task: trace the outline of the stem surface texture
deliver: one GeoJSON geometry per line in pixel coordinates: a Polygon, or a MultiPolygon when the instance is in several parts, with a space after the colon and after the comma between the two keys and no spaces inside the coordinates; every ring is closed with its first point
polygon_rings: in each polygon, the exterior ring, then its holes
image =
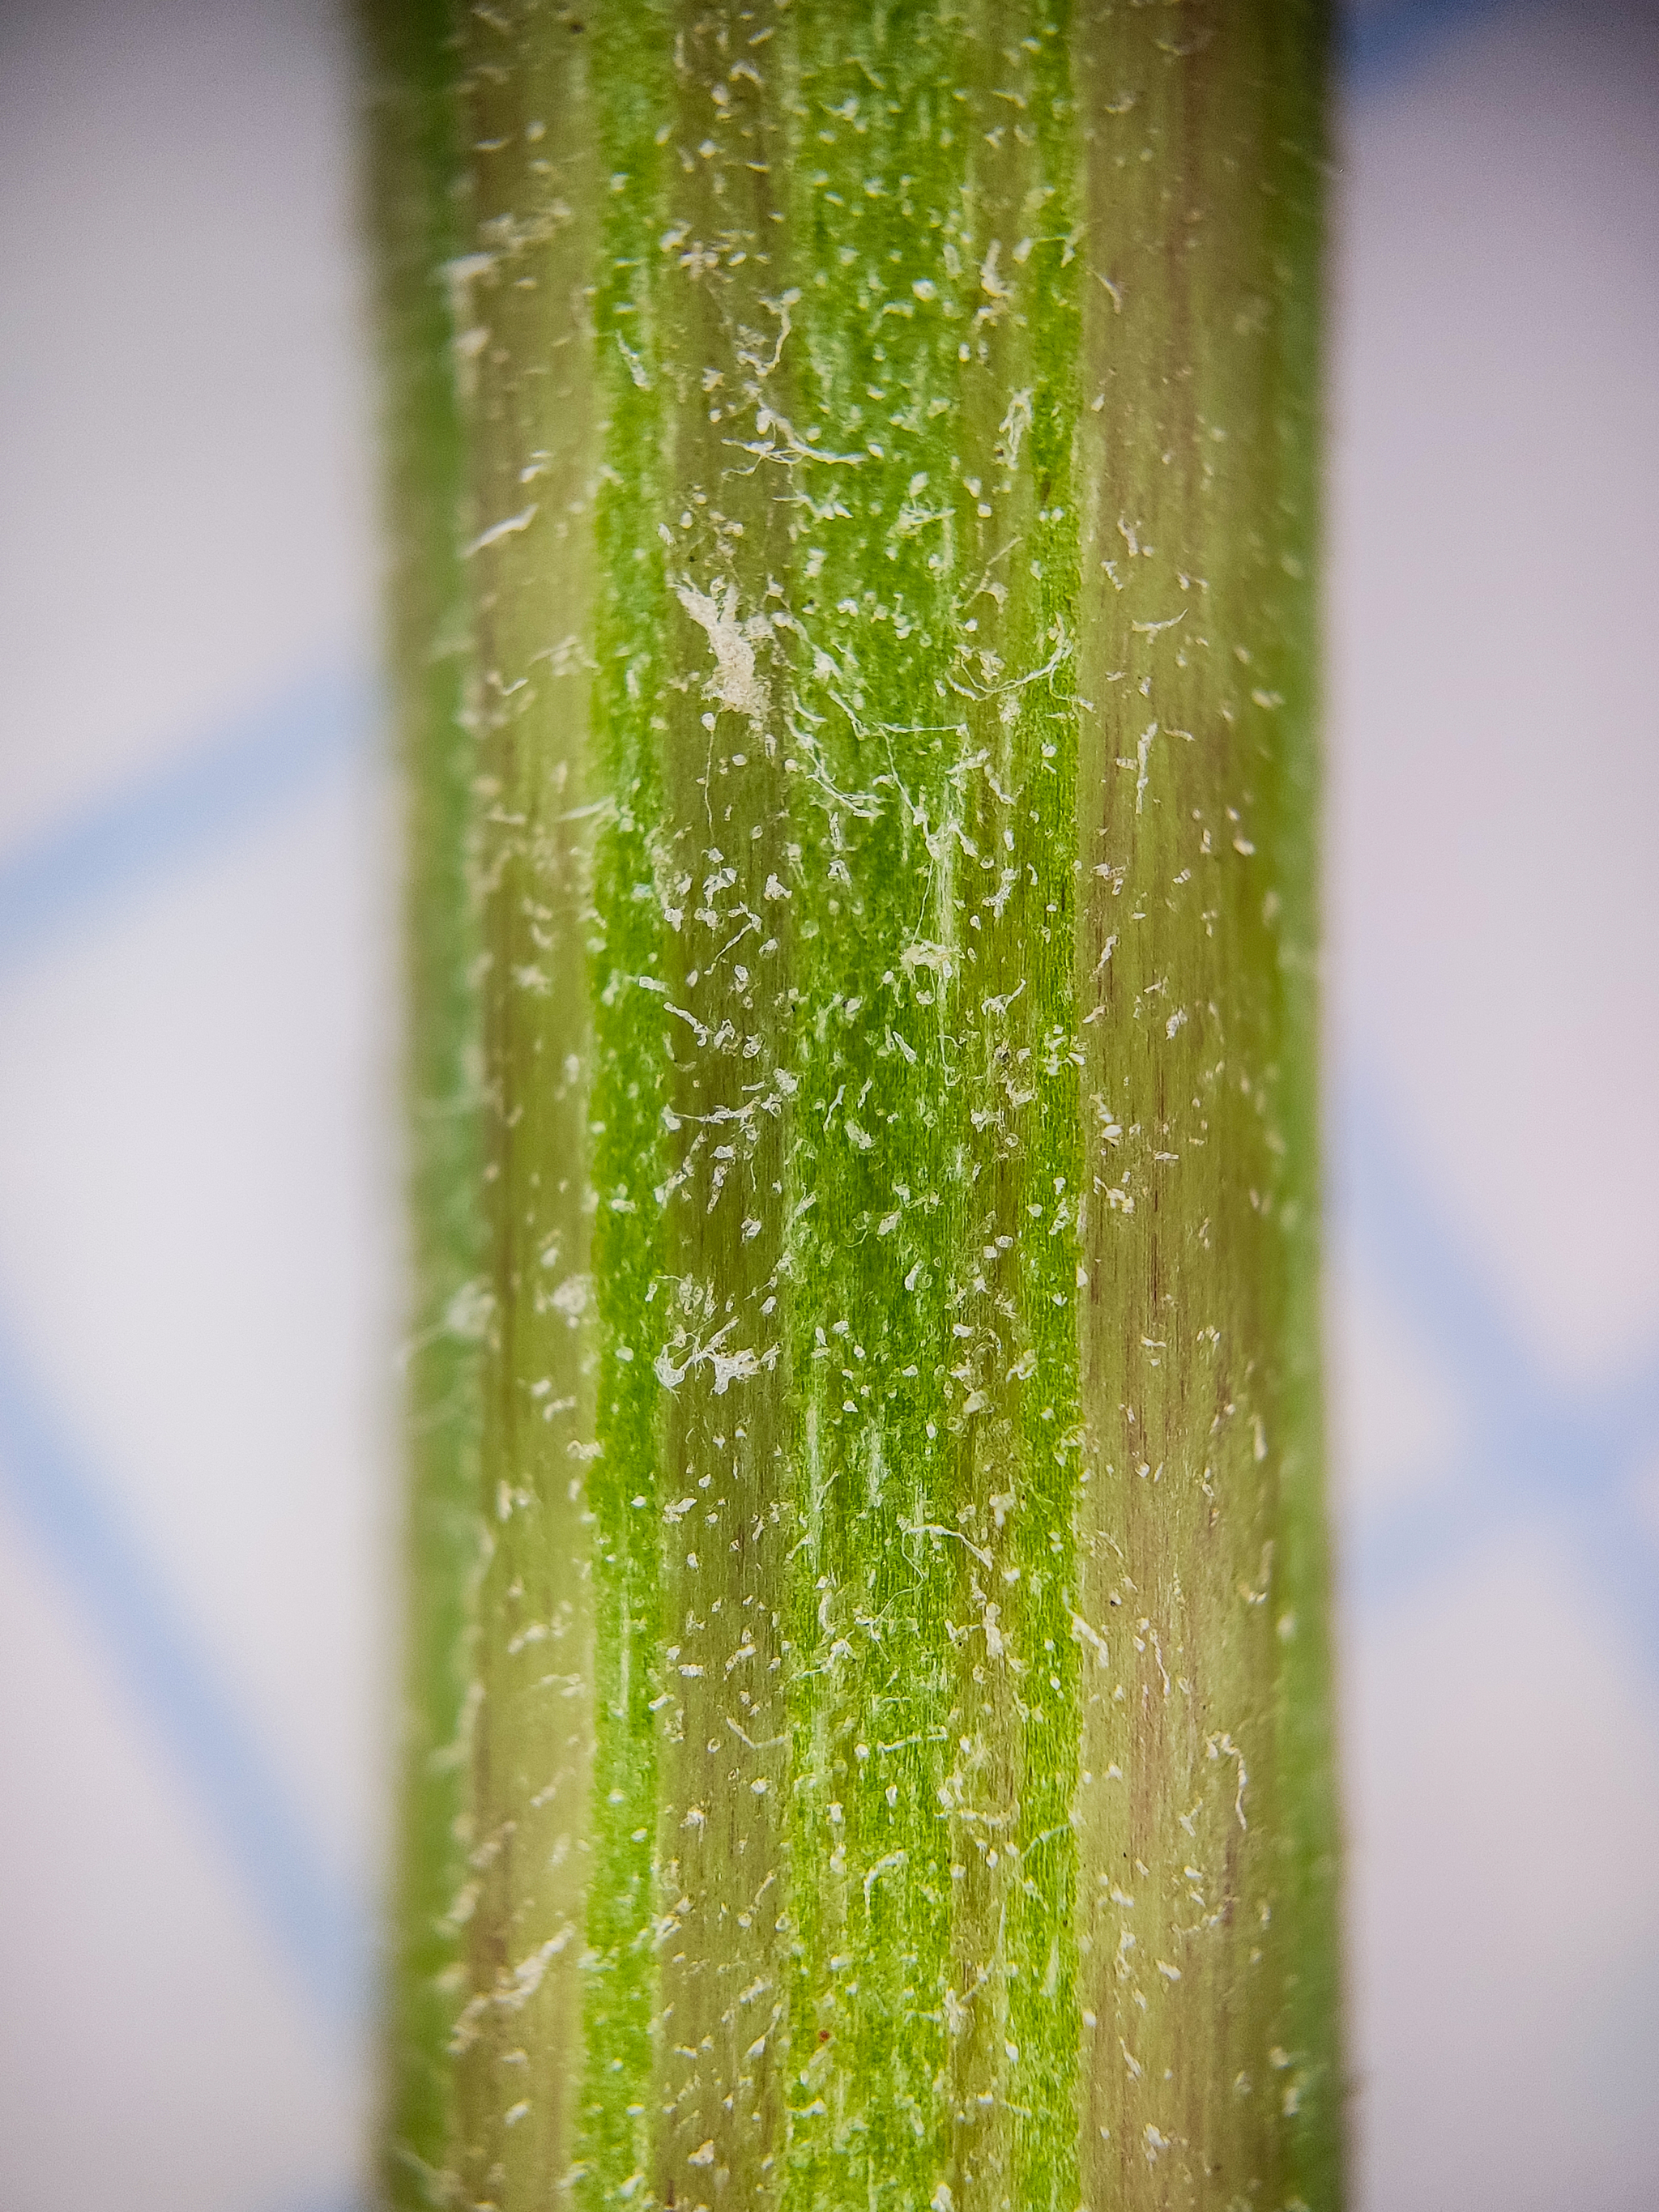
{"type": "Polygon", "coordinates": [[[1326,21],[1308,0],[364,0],[392,536],[390,655],[408,781],[412,1230],[405,1747],[396,1883],[386,2191],[397,2206],[704,2212],[1338,2212],[1342,2101],[1316,1280],[1315,586],[1326,21]]]}

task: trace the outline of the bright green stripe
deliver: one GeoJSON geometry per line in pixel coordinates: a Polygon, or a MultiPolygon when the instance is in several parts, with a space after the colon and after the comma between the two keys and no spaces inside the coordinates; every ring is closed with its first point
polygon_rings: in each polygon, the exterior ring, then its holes
{"type": "Polygon", "coordinates": [[[1076,1839],[1072,1823],[1079,1740],[1079,1652],[1073,1628],[1079,1401],[1075,1223],[1082,1196],[1074,954],[1078,902],[1076,802],[1079,518],[1073,470],[1079,397],[1078,223],[1074,176],[1077,110],[1070,64],[1071,9],[1064,0],[1033,8],[1036,48],[1026,80],[1045,199],[1025,298],[1034,307],[1029,344],[1034,387],[1030,468],[1032,594],[1025,659],[1042,665],[1065,639],[1071,651],[1055,681],[1023,700],[1024,778],[1018,836],[1030,863],[1011,956],[1031,975],[1024,1040],[1037,1072],[1024,1136],[1029,1164],[1020,1199],[1023,1318],[1038,1365],[1018,1404],[1030,1507],[1017,1522],[1020,1650],[1027,1665],[1019,1876],[1014,1904],[1010,2022],[1020,2053],[1009,2094],[1024,2113],[1016,2131],[1014,2201],[1035,2212],[1073,2212],[1079,2198],[1076,2108],[1079,2043],[1075,1983],[1076,1839]]]}
{"type": "Polygon", "coordinates": [[[797,1310],[808,1431],[797,1633],[798,2014],[828,2037],[801,2072],[793,2162],[804,2203],[978,2204],[1075,2203],[1069,1797],[1076,1738],[1068,1596],[1074,1407],[1075,1070],[1070,1055],[1074,526],[1068,479],[1073,352],[1064,27],[1002,9],[952,21],[933,9],[813,12],[804,78],[800,173],[813,192],[798,253],[809,386],[799,422],[857,463],[803,467],[797,609],[807,648],[797,729],[798,927],[815,945],[801,1026],[799,1278],[815,1294],[797,1310]]]}
{"type": "Polygon", "coordinates": [[[592,1249],[602,1333],[598,1435],[602,1452],[590,1475],[595,1584],[595,1753],[584,2002],[585,2073],[577,2160],[582,2203],[606,2205],[649,2169],[655,1958],[651,1942],[658,1778],[653,1701],[661,1685],[656,1354],[661,1340],[662,1221],[654,1188],[663,1181],[664,1068],[659,1000],[637,980],[662,975],[664,923],[653,891],[653,840],[662,806],[663,561],[654,522],[661,506],[661,389],[653,285],[660,214],[660,151],[655,143],[668,59],[659,17],[648,7],[602,9],[592,22],[600,172],[617,181],[605,197],[594,314],[595,362],[604,412],[596,549],[599,591],[595,633],[594,754],[606,805],[597,854],[592,972],[596,1037],[592,1172],[599,1202],[592,1249]]]}
{"type": "Polygon", "coordinates": [[[951,1839],[937,1796],[949,1766],[951,1666],[941,1629],[959,1573],[956,1546],[921,1532],[946,1517],[948,1411],[936,1364],[946,1319],[962,1105],[947,1066],[944,994],[936,968],[903,964],[907,948],[954,933],[943,882],[960,713],[942,687],[952,647],[951,541],[960,324],[942,309],[954,289],[941,245],[958,217],[963,130],[948,94],[961,69],[960,38],[933,8],[811,11],[803,24],[799,230],[804,388],[799,429],[839,459],[799,465],[795,609],[803,630],[801,702],[791,738],[799,863],[791,882],[811,993],[801,1011],[796,1147],[791,1160],[804,1437],[792,1653],[793,1861],[802,1950],[796,1973],[792,2194],[803,2208],[926,2204],[951,2159],[945,1993],[953,1904],[951,1839]]]}

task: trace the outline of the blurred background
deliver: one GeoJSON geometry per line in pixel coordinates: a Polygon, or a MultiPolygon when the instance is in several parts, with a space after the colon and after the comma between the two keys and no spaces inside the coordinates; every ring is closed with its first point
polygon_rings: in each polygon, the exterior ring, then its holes
{"type": "MultiPolygon", "coordinates": [[[[372,2076],[364,2004],[384,1825],[397,1316],[395,822],[374,700],[374,405],[353,206],[351,51],[325,0],[9,0],[0,29],[0,654],[9,696],[0,744],[0,2212],[345,2212],[362,2203],[372,2076]]],[[[1352,2028],[1360,2212],[1644,2212],[1659,2203],[1659,11],[1634,4],[1379,0],[1346,16],[1334,273],[1328,879],[1329,1285],[1351,1874],[1352,2028]]]]}

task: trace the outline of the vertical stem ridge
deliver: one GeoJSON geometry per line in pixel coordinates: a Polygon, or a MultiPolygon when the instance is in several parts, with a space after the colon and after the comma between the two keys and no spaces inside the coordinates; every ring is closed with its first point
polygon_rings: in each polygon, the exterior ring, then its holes
{"type": "Polygon", "coordinates": [[[659,1385],[654,1367],[663,1341],[665,1077],[661,1008],[665,924],[661,908],[664,697],[669,669],[663,634],[664,558],[655,522],[665,500],[664,379],[657,322],[655,237],[662,228],[662,150],[657,135],[666,87],[665,17],[645,4],[602,10],[592,25],[599,170],[614,181],[600,204],[601,246],[594,277],[595,378],[603,412],[596,512],[593,755],[603,806],[599,820],[590,971],[595,1029],[591,1171],[596,1203],[592,1248],[600,1334],[597,1458],[589,1475],[593,1532],[595,1756],[583,2020],[582,2109],[574,2170],[580,2203],[600,2207],[642,2181],[651,2167],[658,1896],[655,1874],[663,1608],[660,1571],[659,1385]]]}
{"type": "Polygon", "coordinates": [[[419,1250],[411,1689],[391,2186],[398,2203],[832,2212],[1036,2212],[1340,2203],[1332,1799],[1316,1339],[1312,672],[1322,14],[1310,0],[501,0],[420,16],[365,0],[386,98],[376,142],[405,574],[393,648],[416,780],[415,1090],[419,1250]]]}
{"type": "Polygon", "coordinates": [[[1316,2203],[1334,2197],[1331,1982],[1321,1966],[1316,2013],[1294,1990],[1331,1941],[1328,1911],[1285,1848],[1330,1860],[1330,1798],[1306,1759],[1286,1767],[1283,1685],[1294,1665],[1300,1698],[1322,1712],[1328,1692],[1325,1620],[1309,1534],[1318,1528],[1319,1405],[1310,1379],[1316,1170],[1313,1124],[1311,791],[1310,381],[1285,332],[1308,344],[1308,298],[1319,274],[1314,228],[1287,252],[1286,203],[1305,210],[1317,159],[1318,11],[1293,6],[1226,9],[1194,3],[1152,14],[1097,4],[1084,18],[1090,258],[1085,346],[1102,398],[1086,408],[1084,689],[1102,711],[1084,730],[1082,866],[1104,885],[1079,938],[1092,1175],[1082,1338],[1088,1462],[1082,1609],[1096,1652],[1083,1747],[1082,1844],[1096,1875],[1080,1898],[1090,2085],[1084,2125],[1085,2195],[1148,2207],[1193,2189],[1216,2201],[1269,2201],[1317,2172],[1316,2203]]]}
{"type": "Polygon", "coordinates": [[[482,1390],[470,1802],[463,1820],[471,1875],[451,1914],[465,1923],[465,1997],[452,2043],[457,2080],[456,2185],[473,2203],[544,2203],[569,2165],[580,2039],[579,1992],[589,1840],[592,1628],[586,1470],[596,1451],[587,1133],[592,1025],[581,976],[591,875],[588,746],[594,416],[587,291],[594,255],[592,122],[585,41],[539,0],[509,0],[462,18],[459,103],[468,161],[468,251],[445,270],[456,322],[453,352],[471,465],[465,542],[473,623],[466,716],[477,750],[472,888],[483,936],[485,1273],[477,1290],[482,1390]]]}
{"type": "Polygon", "coordinates": [[[401,2206],[437,2202],[453,2135],[454,2080],[448,2045],[455,2023],[462,1934],[450,1911],[465,1882],[465,1746],[477,1482],[478,1343],[472,1317],[483,1249],[478,1073],[477,918],[465,884],[474,762],[461,722],[470,612],[459,550],[465,459],[450,355],[451,325],[439,271],[460,249],[452,185],[461,164],[444,0],[365,13],[362,64],[369,119],[365,184],[372,228],[384,361],[381,436],[386,451],[387,653],[393,672],[398,756],[404,781],[408,865],[404,912],[405,972],[413,1012],[404,1048],[411,1279],[405,1367],[408,1488],[404,1547],[407,1601],[400,1672],[400,1778],[393,1863],[383,2174],[390,2201],[401,2206]]]}
{"type": "Polygon", "coordinates": [[[670,503],[665,628],[675,672],[666,695],[660,868],[670,879],[665,970],[670,1173],[665,1188],[666,1340],[656,1369],[663,1385],[665,1703],[659,1717],[661,1929],[656,2188],[664,2203],[718,2197],[759,2209],[777,2200],[786,2130],[781,2066],[787,2043],[787,1763],[781,1670],[791,1374],[785,1341],[783,1177],[792,1005],[788,935],[766,890],[787,867],[781,738],[789,683],[788,636],[777,624],[789,563],[787,520],[761,449],[787,380],[788,164],[783,130],[791,44],[786,9],[718,0],[678,18],[666,139],[668,224],[659,240],[670,503]]]}

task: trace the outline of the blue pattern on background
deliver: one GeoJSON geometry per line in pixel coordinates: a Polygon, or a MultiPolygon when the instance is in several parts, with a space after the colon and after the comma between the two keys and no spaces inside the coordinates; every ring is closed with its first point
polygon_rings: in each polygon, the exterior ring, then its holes
{"type": "Polygon", "coordinates": [[[1426,62],[1452,38],[1511,8],[1515,0],[1389,0],[1389,4],[1347,8],[1343,14],[1340,34],[1341,73],[1349,94],[1368,95],[1395,87],[1404,76],[1426,62]]]}
{"type": "Polygon", "coordinates": [[[256,827],[283,805],[311,798],[319,772],[362,750],[374,722],[374,691],[362,677],[336,672],[313,678],[207,744],[128,785],[10,855],[0,855],[0,969],[35,951],[52,931],[94,915],[112,900],[256,827]]]}
{"type": "Polygon", "coordinates": [[[0,1319],[0,1492],[83,1605],[123,1682],[162,1736],[271,1931],[296,1969],[319,2013],[337,2023],[350,2022],[362,2012],[364,1919],[361,1906],[325,1871],[301,1810],[198,1643],[161,1575],[34,1387],[9,1327],[0,1319]]]}
{"type": "MultiPolygon", "coordinates": [[[[366,1974],[366,1920],[360,1903],[326,1872],[302,1811],[222,1682],[159,1571],[34,1381],[13,1327],[0,1315],[0,1492],[82,1603],[125,1686],[137,1698],[210,1819],[250,1896],[322,2015],[343,2025],[362,2015],[366,1974]]],[[[0,861],[0,975],[48,946],[58,932],[118,913],[120,902],[198,859],[213,858],[290,804],[314,803],[325,773],[364,753],[374,723],[374,689],[359,676],[319,675],[224,735],[121,790],[0,861]]]]}
{"type": "Polygon", "coordinates": [[[1350,1582],[1362,1605],[1393,1605],[1430,1576],[1455,1572],[1500,1525],[1545,1528],[1566,1565],[1611,1601],[1621,1631],[1637,1643],[1651,1679],[1659,1681],[1659,1615],[1650,1546],[1633,1510],[1633,1483],[1659,1440],[1659,1363],[1650,1359],[1616,1384],[1583,1394],[1558,1390],[1544,1380],[1492,1290],[1457,1244],[1402,1158],[1370,1086],[1354,1085],[1336,1123],[1340,1177],[1333,1217],[1347,1226],[1363,1266],[1424,1342],[1435,1347],[1456,1376],[1469,1430],[1457,1449],[1455,1480],[1423,1501],[1363,1516],[1354,1533],[1350,1582]]]}

